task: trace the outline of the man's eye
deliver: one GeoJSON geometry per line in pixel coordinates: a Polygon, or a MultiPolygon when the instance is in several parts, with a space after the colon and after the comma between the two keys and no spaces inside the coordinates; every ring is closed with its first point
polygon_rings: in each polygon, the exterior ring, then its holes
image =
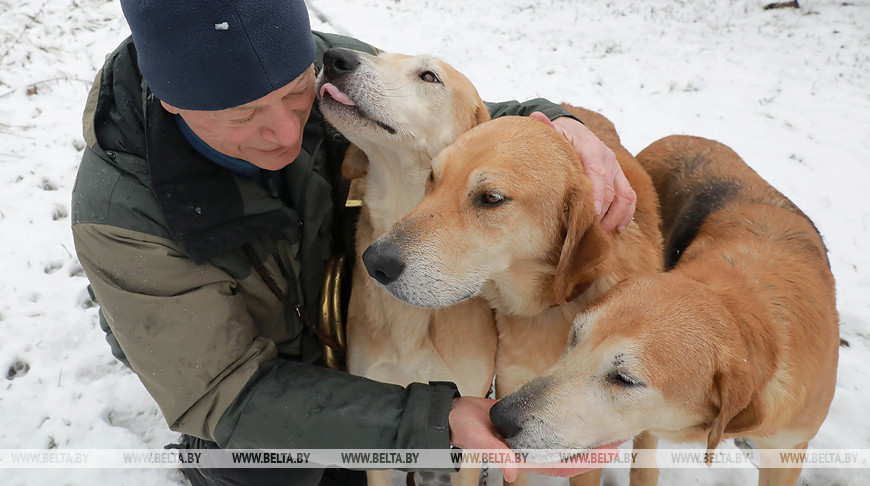
{"type": "Polygon", "coordinates": [[[420,74],[420,78],[424,81],[428,83],[439,83],[441,82],[437,75],[434,72],[430,71],[425,71],[420,74]]]}
{"type": "Polygon", "coordinates": [[[505,202],[506,198],[502,195],[494,192],[487,192],[482,194],[478,202],[483,206],[492,207],[498,206],[505,202]]]}
{"type": "Polygon", "coordinates": [[[230,122],[234,124],[241,124],[249,122],[254,118],[255,112],[256,111],[251,111],[250,114],[245,117],[235,119],[231,119],[230,122]]]}

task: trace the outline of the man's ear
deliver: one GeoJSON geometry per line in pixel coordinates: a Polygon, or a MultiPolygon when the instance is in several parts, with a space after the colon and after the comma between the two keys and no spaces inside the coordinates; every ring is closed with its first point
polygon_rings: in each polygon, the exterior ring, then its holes
{"type": "MultiPolygon", "coordinates": [[[[742,359],[736,358],[734,363],[727,369],[718,371],[714,376],[713,383],[713,393],[718,395],[720,405],[718,413],[713,421],[708,437],[707,446],[708,452],[712,452],[722,440],[725,433],[740,433],[757,427],[765,418],[765,410],[754,382],[749,364],[742,359]]],[[[708,454],[708,464],[713,455],[708,454]]]]}
{"type": "Polygon", "coordinates": [[[605,259],[609,250],[609,236],[601,228],[595,219],[595,214],[591,201],[585,203],[579,196],[580,190],[579,186],[571,190],[566,198],[567,231],[555,273],[553,284],[554,297],[557,304],[563,305],[587,289],[600,274],[599,266],[605,259]]]}
{"type": "Polygon", "coordinates": [[[365,153],[355,145],[350,144],[346,152],[343,161],[341,171],[343,177],[348,180],[351,180],[365,176],[367,174],[369,163],[368,159],[365,153]]]}

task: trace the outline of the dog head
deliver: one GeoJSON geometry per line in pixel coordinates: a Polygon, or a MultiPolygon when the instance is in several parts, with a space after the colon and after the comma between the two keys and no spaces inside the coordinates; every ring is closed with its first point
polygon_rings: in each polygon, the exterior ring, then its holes
{"type": "Polygon", "coordinates": [[[607,253],[608,237],[596,223],[590,183],[573,148],[561,134],[537,120],[520,117],[503,117],[483,124],[462,135],[433,160],[428,193],[421,203],[365,252],[363,259],[370,274],[393,295],[406,302],[423,307],[444,307],[480,292],[495,305],[511,313],[533,315],[556,303],[563,303],[596,281],[607,253]]]}
{"type": "Polygon", "coordinates": [[[352,142],[368,154],[377,149],[386,150],[397,145],[410,148],[433,157],[460,134],[489,118],[488,110],[470,81],[447,63],[430,56],[410,56],[383,52],[377,56],[342,48],[332,48],[325,53],[323,67],[316,81],[320,109],[326,119],[352,142]]]}
{"type": "Polygon", "coordinates": [[[726,433],[740,432],[756,427],[764,417],[744,345],[729,312],[711,291],[694,281],[670,273],[630,279],[616,286],[602,299],[577,317],[571,329],[568,347],[560,359],[544,376],[534,379],[500,401],[491,410],[492,422],[511,447],[517,449],[584,449],[626,440],[646,431],[676,440],[706,440],[710,449],[714,449],[726,433]]]}

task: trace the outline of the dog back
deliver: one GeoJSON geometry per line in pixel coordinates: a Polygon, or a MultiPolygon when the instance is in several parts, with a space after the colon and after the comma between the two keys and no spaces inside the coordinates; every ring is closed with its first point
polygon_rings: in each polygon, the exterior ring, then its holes
{"type": "Polygon", "coordinates": [[[698,137],[670,136],[655,142],[638,154],[637,160],[650,173],[660,201],[666,270],[683,274],[706,284],[724,298],[739,322],[748,347],[765,358],[766,366],[759,370],[761,382],[768,383],[761,399],[769,406],[787,396],[790,406],[779,406],[781,418],[768,423],[771,431],[790,422],[790,429],[812,430],[812,436],[824,419],[834,392],[839,341],[834,281],[823,241],[815,225],[796,205],[766,182],[724,144],[698,137]]]}

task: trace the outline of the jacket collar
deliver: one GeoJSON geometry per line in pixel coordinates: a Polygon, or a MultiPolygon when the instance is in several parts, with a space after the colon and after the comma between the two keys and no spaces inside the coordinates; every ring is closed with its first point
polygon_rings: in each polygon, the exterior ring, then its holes
{"type": "MultiPolygon", "coordinates": [[[[198,264],[252,242],[264,233],[276,233],[299,220],[296,214],[279,200],[272,198],[253,181],[236,175],[203,156],[187,142],[170,113],[163,109],[158,99],[149,91],[145,103],[146,156],[148,162],[153,192],[165,215],[169,233],[184,249],[193,261],[198,264]],[[255,206],[259,209],[253,214],[245,214],[245,208],[255,206]],[[259,200],[252,205],[249,197],[255,197],[259,200]]],[[[310,170],[311,164],[298,159],[290,165],[294,172],[310,170]]]]}
{"type": "Polygon", "coordinates": [[[180,114],[174,114],[172,118],[174,119],[185,139],[200,153],[213,162],[235,173],[251,178],[256,177],[258,173],[264,170],[247,161],[224,154],[213,148],[200,138],[189,126],[180,114]]]}

